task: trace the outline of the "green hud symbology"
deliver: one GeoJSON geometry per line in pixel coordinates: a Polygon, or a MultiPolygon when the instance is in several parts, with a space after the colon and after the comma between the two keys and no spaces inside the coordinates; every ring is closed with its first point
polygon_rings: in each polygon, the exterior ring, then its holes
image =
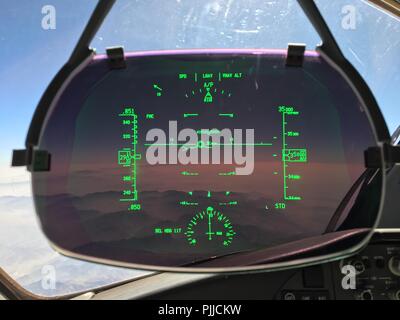
{"type": "MultiPolygon", "coordinates": [[[[230,147],[253,147],[257,158],[259,149],[263,156],[269,157],[276,166],[271,172],[271,179],[280,180],[281,192],[273,203],[265,202],[264,207],[266,214],[276,214],[287,209],[290,202],[304,199],[297,193],[299,189],[296,185],[303,179],[302,174],[296,171],[300,165],[308,162],[307,148],[298,148],[302,133],[292,128],[302,115],[294,106],[272,106],[271,109],[277,120],[275,130],[269,140],[259,139],[257,133],[253,142],[242,141],[238,142],[232,137],[227,140],[216,141],[211,138],[227,127],[234,129],[236,124],[241,120],[241,110],[229,111],[229,101],[233,95],[231,82],[237,83],[235,89],[240,89],[240,83],[247,77],[241,72],[196,72],[192,73],[179,73],[177,77],[179,82],[185,83],[187,89],[179,103],[187,104],[190,111],[167,115],[168,121],[181,120],[184,126],[195,130],[199,140],[195,143],[180,142],[177,138],[169,137],[166,142],[146,142],[144,138],[148,130],[160,124],[160,114],[150,107],[141,115],[132,107],[125,107],[118,116],[122,128],[121,147],[118,151],[118,164],[125,171],[121,178],[122,189],[119,202],[127,202],[129,211],[146,211],[146,204],[140,201],[140,180],[147,179],[138,177],[138,165],[145,160],[138,151],[143,146],[143,153],[149,146],[171,147],[185,151],[195,151],[200,153],[202,149],[208,149],[230,147]],[[223,110],[216,101],[228,105],[223,110]],[[196,96],[197,100],[189,101],[196,96]],[[202,127],[208,123],[208,128],[202,127]]],[[[186,237],[188,245],[198,247],[209,242],[224,247],[230,246],[236,233],[228,216],[242,205],[236,194],[226,190],[215,189],[213,180],[220,184],[221,179],[235,183],[235,179],[244,179],[237,175],[234,167],[225,167],[213,173],[214,177],[210,176],[207,191],[193,190],[185,191],[183,196],[176,201],[176,207],[184,208],[188,215],[195,212],[194,216],[186,218],[188,222],[186,228],[184,223],[155,226],[150,232],[156,237],[186,237]]],[[[197,179],[203,179],[204,171],[181,165],[175,174],[195,184],[197,179]]],[[[161,103],[170,93],[167,85],[156,82],[149,87],[149,94],[158,98],[161,103]]],[[[253,174],[257,175],[257,167],[253,174]]],[[[174,92],[175,97],[180,92],[174,92]]]]}
{"type": "Polygon", "coordinates": [[[209,242],[213,242],[226,247],[231,244],[235,235],[236,234],[230,221],[224,214],[216,210],[212,207],[209,207],[205,210],[197,213],[189,222],[185,232],[189,245],[196,246],[209,242]]]}
{"type": "MultiPolygon", "coordinates": [[[[231,92],[224,87],[224,81],[228,80],[232,81],[233,80],[240,81],[243,77],[243,72],[208,72],[200,73],[196,72],[194,73],[180,73],[177,79],[193,83],[192,84],[192,88],[183,95],[188,99],[199,96],[204,104],[211,104],[215,102],[216,97],[221,96],[229,98],[232,96],[232,92],[231,92]]],[[[234,117],[234,113],[220,113],[219,116],[226,117],[234,117]]]]}
{"type": "Polygon", "coordinates": [[[126,108],[118,115],[120,123],[123,127],[122,140],[122,144],[127,145],[118,151],[118,164],[127,169],[122,176],[121,180],[123,187],[119,201],[129,203],[128,210],[131,211],[136,211],[141,209],[141,205],[139,201],[138,192],[137,163],[141,158],[141,154],[137,152],[138,144],[138,117],[133,108],[126,108]]]}
{"type": "MultiPolygon", "coordinates": [[[[278,109],[282,116],[282,164],[283,186],[283,201],[297,201],[302,199],[301,196],[291,194],[289,188],[290,190],[290,183],[294,180],[301,180],[301,175],[291,172],[289,167],[291,163],[303,163],[307,162],[307,149],[294,149],[290,148],[289,142],[299,137],[301,132],[290,131],[290,120],[296,117],[300,117],[300,113],[295,108],[287,106],[279,106],[278,109]]],[[[285,209],[286,205],[283,203],[277,203],[276,209],[285,209]]]]}

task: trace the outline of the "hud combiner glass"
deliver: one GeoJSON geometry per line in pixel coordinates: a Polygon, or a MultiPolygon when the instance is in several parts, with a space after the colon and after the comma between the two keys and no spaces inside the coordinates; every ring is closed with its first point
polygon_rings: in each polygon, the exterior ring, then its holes
{"type": "MultiPolygon", "coordinates": [[[[321,259],[323,254],[332,254],[332,243],[340,243],[337,248],[350,248],[360,244],[374,226],[380,210],[384,173],[380,148],[388,135],[375,101],[362,79],[340,54],[329,31],[319,29],[329,45],[316,51],[305,51],[303,46],[294,46],[286,50],[213,49],[126,53],[120,48],[113,48],[105,55],[96,55],[85,46],[110,5],[101,0],[70,60],[49,87],[38,107],[28,135],[28,150],[15,154],[16,163],[20,154],[31,169],[35,205],[44,233],[57,249],[68,255],[115,264],[165,270],[175,269],[224,271],[265,267],[268,263],[308,258],[321,259]]],[[[315,6],[302,4],[314,23],[321,23],[315,6]]]]}

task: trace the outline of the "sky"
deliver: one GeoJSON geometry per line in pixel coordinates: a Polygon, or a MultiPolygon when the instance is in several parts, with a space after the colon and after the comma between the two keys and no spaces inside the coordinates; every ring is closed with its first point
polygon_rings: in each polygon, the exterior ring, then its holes
{"type": "MultiPolygon", "coordinates": [[[[0,201],[4,201],[0,209],[9,211],[7,217],[1,212],[0,222],[2,235],[7,238],[7,225],[18,226],[18,218],[11,216],[9,206],[14,205],[27,216],[27,221],[33,221],[33,209],[30,194],[29,176],[23,168],[10,168],[11,149],[23,148],[28,126],[37,103],[48,84],[68,58],[96,2],[92,0],[20,0],[12,2],[0,1],[0,10],[0,134],[0,201]],[[45,5],[52,5],[56,11],[55,29],[43,29],[42,22],[45,15],[41,12],[45,5]],[[17,201],[8,202],[8,197],[16,197],[17,201]]],[[[307,44],[307,49],[313,49],[320,41],[295,1],[213,0],[186,1],[182,0],[165,0],[161,1],[145,0],[135,1],[119,0],[91,45],[102,53],[107,46],[122,45],[129,51],[140,50],[194,48],[221,48],[244,47],[285,48],[288,42],[302,42],[307,44]]],[[[318,3],[344,54],[367,81],[379,103],[391,133],[400,125],[400,114],[399,109],[400,89],[400,21],[377,10],[362,0],[338,0],[333,2],[320,0],[318,3]]],[[[20,252],[28,252],[26,238],[11,242],[9,248],[25,248],[20,252]]],[[[10,273],[28,275],[30,270],[29,262],[24,270],[15,271],[13,266],[17,265],[14,260],[7,265],[10,273]]],[[[0,266],[9,263],[5,259],[0,261],[0,266]]],[[[34,235],[43,242],[35,228],[34,235]]],[[[0,257],[4,256],[2,247],[0,247],[0,257]]],[[[54,253],[44,244],[50,255],[54,253]]],[[[38,227],[32,222],[32,228],[38,227]]]]}

